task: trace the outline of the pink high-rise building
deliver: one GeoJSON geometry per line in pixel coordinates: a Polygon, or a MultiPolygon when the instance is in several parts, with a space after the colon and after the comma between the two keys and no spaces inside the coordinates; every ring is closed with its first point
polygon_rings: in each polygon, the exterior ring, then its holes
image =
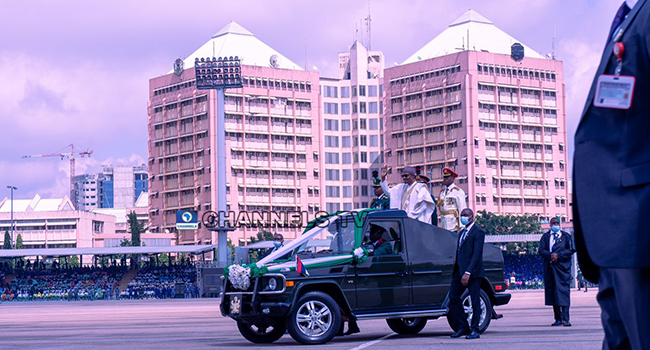
{"type": "Polygon", "coordinates": [[[383,140],[383,131],[382,124],[384,55],[379,51],[368,51],[360,42],[355,41],[348,52],[338,53],[339,73],[337,78],[320,78],[322,102],[324,167],[325,195],[325,210],[329,212],[362,208],[367,208],[374,195],[372,187],[372,170],[380,171],[383,140]]]}
{"type": "MultiPolygon", "coordinates": [[[[323,201],[320,104],[318,73],[305,70],[265,44],[244,28],[232,22],[218,32],[200,48],[184,60],[184,68],[150,80],[150,96],[148,108],[150,216],[151,230],[175,232],[176,209],[195,209],[201,213],[217,209],[217,147],[226,147],[227,201],[230,210],[236,213],[259,211],[291,211],[300,210],[311,213],[321,210],[323,201]],[[239,56],[242,60],[243,88],[227,90],[225,94],[226,145],[216,145],[216,91],[196,90],[194,66],[195,57],[239,56]]],[[[202,227],[195,231],[178,231],[178,244],[207,243],[217,244],[216,234],[202,227]]],[[[240,227],[228,236],[235,245],[260,231],[261,227],[240,227]]],[[[288,238],[294,237],[302,230],[288,227],[270,227],[268,231],[282,233],[288,238]]]]}
{"type": "MultiPolygon", "coordinates": [[[[485,210],[501,214],[537,214],[544,218],[559,216],[568,221],[571,212],[568,201],[565,97],[562,62],[541,55],[525,45],[523,60],[517,61],[511,56],[511,46],[518,42],[475,11],[470,10],[454,22],[444,31],[398,66],[386,69],[384,79],[386,83],[385,140],[387,161],[398,170],[407,165],[421,165],[434,182],[441,183],[443,167],[450,167],[461,175],[456,181],[467,193],[469,207],[475,210],[485,210]]],[[[393,171],[391,181],[398,182],[397,172],[393,171]]],[[[436,198],[441,186],[433,186],[436,198]]]]}

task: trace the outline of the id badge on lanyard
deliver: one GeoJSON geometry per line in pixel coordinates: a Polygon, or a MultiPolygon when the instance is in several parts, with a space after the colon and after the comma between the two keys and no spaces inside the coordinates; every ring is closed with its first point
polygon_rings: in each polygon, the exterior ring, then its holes
{"type": "Polygon", "coordinates": [[[614,75],[609,75],[603,74],[598,77],[594,102],[595,107],[619,109],[628,109],[631,107],[633,94],[635,83],[635,77],[631,76],[620,76],[622,68],[625,49],[624,45],[621,41],[623,31],[621,28],[617,33],[614,40],[613,53],[616,57],[618,62],[614,75]]]}

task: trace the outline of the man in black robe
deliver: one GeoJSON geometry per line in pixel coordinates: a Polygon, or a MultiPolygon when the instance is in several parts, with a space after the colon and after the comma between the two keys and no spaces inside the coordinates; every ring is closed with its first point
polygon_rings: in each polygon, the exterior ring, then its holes
{"type": "Polygon", "coordinates": [[[560,230],[560,224],[559,219],[555,218],[550,220],[551,229],[543,235],[540,241],[539,253],[544,260],[543,270],[544,274],[545,296],[545,304],[553,306],[555,321],[551,326],[571,326],[569,319],[570,295],[571,267],[572,256],[575,251],[571,235],[564,231],[560,230]]]}

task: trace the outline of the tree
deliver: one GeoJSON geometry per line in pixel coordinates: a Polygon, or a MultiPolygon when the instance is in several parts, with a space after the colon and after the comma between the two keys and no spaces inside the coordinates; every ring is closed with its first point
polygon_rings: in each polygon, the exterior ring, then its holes
{"type": "Polygon", "coordinates": [[[23,249],[23,242],[21,234],[18,234],[16,239],[16,243],[15,245],[16,249],[23,249]]]}
{"type": "Polygon", "coordinates": [[[76,255],[72,255],[74,256],[70,256],[70,257],[68,260],[68,265],[75,268],[80,266],[79,257],[76,255]]]}
{"type": "Polygon", "coordinates": [[[11,249],[11,237],[8,231],[7,230],[5,231],[4,240],[3,249],[11,249]]]}
{"type": "MultiPolygon", "coordinates": [[[[509,215],[498,215],[484,210],[477,212],[476,221],[484,230],[486,235],[502,235],[525,234],[533,234],[541,231],[541,224],[537,215],[525,215],[521,216],[509,215]]],[[[512,242],[504,245],[505,251],[509,254],[518,254],[522,253],[533,254],[537,254],[539,246],[539,242],[512,242]]]]}
{"type": "Polygon", "coordinates": [[[250,237],[250,243],[254,243],[262,241],[273,241],[275,235],[271,232],[263,230],[257,233],[257,237],[250,237]]]}
{"type": "Polygon", "coordinates": [[[500,235],[523,234],[530,234],[539,232],[541,229],[541,224],[537,215],[525,215],[521,216],[509,215],[498,215],[484,210],[477,212],[476,221],[483,229],[486,235],[500,235]]]}
{"type": "Polygon", "coordinates": [[[131,234],[131,246],[141,246],[141,233],[143,230],[143,225],[138,222],[137,215],[135,211],[131,211],[128,215],[128,223],[131,234]]]}

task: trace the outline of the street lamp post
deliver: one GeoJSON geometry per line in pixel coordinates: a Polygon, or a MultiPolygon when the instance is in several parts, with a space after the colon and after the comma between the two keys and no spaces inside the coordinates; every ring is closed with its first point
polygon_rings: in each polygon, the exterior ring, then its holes
{"type": "Polygon", "coordinates": [[[217,123],[216,127],[217,137],[217,189],[218,199],[217,203],[218,221],[218,225],[213,230],[218,231],[218,250],[217,265],[224,267],[227,263],[227,232],[234,230],[227,221],[226,178],[225,127],[225,98],[224,91],[228,88],[242,88],[241,71],[241,61],[238,56],[231,57],[207,58],[196,58],[195,63],[196,87],[202,90],[216,90],[217,96],[217,123]]]}
{"type": "Polygon", "coordinates": [[[18,190],[16,189],[18,188],[10,185],[6,187],[11,190],[11,204],[10,202],[11,207],[11,224],[10,222],[11,228],[11,248],[14,249],[14,229],[13,210],[13,194],[14,190],[18,190]]]}

